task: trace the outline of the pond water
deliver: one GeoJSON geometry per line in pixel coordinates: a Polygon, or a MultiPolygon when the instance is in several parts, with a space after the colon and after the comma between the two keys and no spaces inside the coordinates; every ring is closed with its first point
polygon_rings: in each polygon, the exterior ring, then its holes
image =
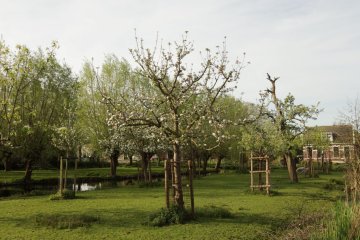
{"type": "MultiPolygon", "coordinates": [[[[137,180],[132,180],[110,181],[103,180],[96,182],[93,181],[89,182],[83,182],[76,184],[75,189],[74,184],[67,184],[67,189],[73,189],[78,192],[92,191],[96,190],[100,190],[106,188],[110,188],[128,186],[137,184],[137,180]]],[[[55,193],[58,189],[58,184],[33,184],[31,187],[31,191],[36,194],[50,194],[55,193]]],[[[25,194],[24,186],[20,185],[10,185],[6,186],[0,186],[0,197],[5,197],[18,194],[25,194]]],[[[160,180],[155,180],[156,181],[162,181],[160,180]]]]}

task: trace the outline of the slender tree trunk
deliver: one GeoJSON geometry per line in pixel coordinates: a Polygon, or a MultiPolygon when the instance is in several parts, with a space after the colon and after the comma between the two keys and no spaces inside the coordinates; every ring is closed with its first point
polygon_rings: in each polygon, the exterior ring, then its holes
{"type": "Polygon", "coordinates": [[[82,151],[81,150],[81,145],[79,145],[78,148],[78,156],[75,160],[74,171],[74,178],[73,182],[74,188],[73,186],[74,195],[76,191],[77,177],[77,172],[78,162],[82,161],[81,160],[82,151]]]}
{"type": "Polygon", "coordinates": [[[180,209],[184,209],[184,205],[183,194],[181,179],[181,152],[179,143],[174,143],[173,147],[174,153],[174,162],[173,166],[174,170],[174,182],[173,184],[175,189],[174,204],[176,206],[180,208],[180,209]]]}
{"type": "Polygon", "coordinates": [[[68,164],[68,158],[66,158],[65,160],[65,164],[64,179],[64,186],[63,186],[65,190],[67,187],[67,178],[68,164]]]}
{"type": "Polygon", "coordinates": [[[6,151],[4,153],[3,151],[4,158],[3,156],[2,163],[3,161],[4,171],[6,172],[11,170],[11,166],[10,162],[11,156],[12,153],[10,153],[6,151]]]}
{"type": "Polygon", "coordinates": [[[31,190],[31,184],[32,168],[32,160],[30,159],[26,159],[25,165],[26,165],[24,180],[24,187],[25,192],[27,192],[31,190]]]}
{"type": "Polygon", "coordinates": [[[7,160],[8,159],[4,158],[2,160],[4,168],[4,172],[7,172],[8,170],[7,166],[8,168],[7,160]]]}
{"type": "Polygon", "coordinates": [[[221,156],[217,158],[217,161],[215,167],[215,171],[218,172],[220,171],[221,165],[221,164],[223,157],[221,157],[221,156]]]}
{"type": "Polygon", "coordinates": [[[115,179],[117,175],[116,173],[118,164],[118,159],[120,154],[119,150],[115,149],[113,149],[111,154],[110,157],[110,166],[111,170],[110,168],[111,177],[115,179]]]}
{"type": "Polygon", "coordinates": [[[152,178],[151,163],[151,154],[147,154],[147,159],[148,173],[148,177],[149,183],[152,183],[152,178]]]}
{"type": "Polygon", "coordinates": [[[285,155],[285,157],[287,165],[289,176],[291,182],[296,183],[298,182],[298,178],[296,170],[296,164],[295,160],[292,156],[290,152],[287,152],[285,155]]]}
{"type": "Polygon", "coordinates": [[[111,175],[112,178],[116,178],[116,164],[114,159],[113,158],[109,159],[111,160],[110,163],[110,169],[111,167],[110,171],[111,175]]]}
{"type": "Polygon", "coordinates": [[[4,172],[6,172],[10,170],[9,168],[8,159],[7,157],[4,157],[2,160],[4,168],[4,172]]]}
{"type": "Polygon", "coordinates": [[[127,157],[129,157],[129,165],[132,166],[133,164],[133,156],[131,154],[127,157]]]}
{"type": "Polygon", "coordinates": [[[201,160],[198,156],[197,158],[197,165],[198,165],[197,169],[198,173],[197,173],[200,178],[201,174],[201,160]]]}
{"type": "Polygon", "coordinates": [[[59,190],[61,197],[63,194],[63,160],[61,156],[60,158],[60,166],[59,181],[59,190]]]}
{"type": "Polygon", "coordinates": [[[204,158],[203,159],[203,167],[202,165],[203,169],[203,174],[206,175],[208,162],[208,158],[206,157],[204,158]]]}
{"type": "Polygon", "coordinates": [[[148,167],[147,158],[147,154],[144,152],[142,152],[141,155],[142,156],[141,163],[142,173],[144,181],[144,182],[148,182],[147,167],[148,167]]]}

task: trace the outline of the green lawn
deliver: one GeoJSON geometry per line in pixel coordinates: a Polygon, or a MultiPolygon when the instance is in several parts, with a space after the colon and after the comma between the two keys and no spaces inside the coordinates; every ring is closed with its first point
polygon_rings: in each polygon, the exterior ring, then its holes
{"type": "Polygon", "coordinates": [[[220,174],[214,174],[195,181],[195,200],[196,208],[201,208],[212,205],[229,209],[236,217],[229,219],[201,218],[186,224],[163,227],[149,227],[141,224],[150,213],[164,206],[164,195],[162,187],[150,188],[140,188],[135,185],[103,190],[84,192],[78,194],[79,198],[74,200],[50,201],[47,196],[4,198],[0,199],[0,239],[140,239],[264,239],[264,233],[271,232],[286,224],[288,217],[302,209],[309,213],[329,210],[342,193],[335,190],[325,190],[324,186],[332,178],[341,179],[341,173],[335,173],[314,179],[302,178],[300,184],[289,184],[285,170],[276,169],[272,173],[272,185],[276,194],[270,197],[260,194],[252,194],[249,190],[249,175],[245,174],[240,175],[232,173],[220,174]],[[73,215],[86,214],[98,218],[98,222],[86,227],[81,227],[74,229],[56,229],[36,225],[35,219],[38,214],[60,214],[73,215]]]}
{"type": "MultiPolygon", "coordinates": [[[[110,172],[110,168],[86,168],[82,169],[77,169],[77,177],[109,177],[110,172]]],[[[24,176],[25,171],[10,171],[6,172],[2,171],[0,173],[0,183],[9,183],[21,180],[24,176]]],[[[59,174],[59,170],[33,170],[32,175],[32,180],[41,180],[45,179],[58,178],[59,174]]],[[[137,175],[138,171],[136,167],[128,167],[122,166],[117,168],[117,173],[119,176],[132,175],[137,175]]],[[[163,167],[152,166],[152,173],[158,173],[163,171],[163,167]]],[[[69,168],[68,173],[68,177],[74,177],[74,170],[69,168]]]]}

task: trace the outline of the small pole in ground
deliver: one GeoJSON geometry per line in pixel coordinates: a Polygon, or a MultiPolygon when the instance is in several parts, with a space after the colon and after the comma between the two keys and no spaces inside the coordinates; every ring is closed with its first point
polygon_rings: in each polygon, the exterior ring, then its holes
{"type": "Polygon", "coordinates": [[[168,174],[169,176],[169,171],[168,160],[165,160],[164,163],[164,182],[165,194],[165,198],[166,206],[168,209],[170,205],[169,196],[169,189],[168,182],[169,178],[168,174]]]}
{"type": "Polygon", "coordinates": [[[193,182],[193,168],[192,161],[190,160],[188,161],[189,173],[189,189],[190,193],[191,209],[191,216],[194,217],[194,199],[193,182]]]}

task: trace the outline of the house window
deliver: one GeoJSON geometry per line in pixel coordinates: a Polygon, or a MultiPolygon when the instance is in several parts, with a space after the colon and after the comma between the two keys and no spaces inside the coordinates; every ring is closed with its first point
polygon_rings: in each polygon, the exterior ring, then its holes
{"type": "Polygon", "coordinates": [[[347,145],[345,148],[344,146],[344,150],[345,158],[346,160],[350,159],[350,149],[347,145]]]}
{"type": "Polygon", "coordinates": [[[334,147],[333,150],[334,158],[339,158],[339,147],[334,147]]]}
{"type": "Polygon", "coordinates": [[[333,140],[333,133],[331,132],[327,132],[326,134],[329,141],[332,142],[333,142],[334,138],[333,140]]]}

